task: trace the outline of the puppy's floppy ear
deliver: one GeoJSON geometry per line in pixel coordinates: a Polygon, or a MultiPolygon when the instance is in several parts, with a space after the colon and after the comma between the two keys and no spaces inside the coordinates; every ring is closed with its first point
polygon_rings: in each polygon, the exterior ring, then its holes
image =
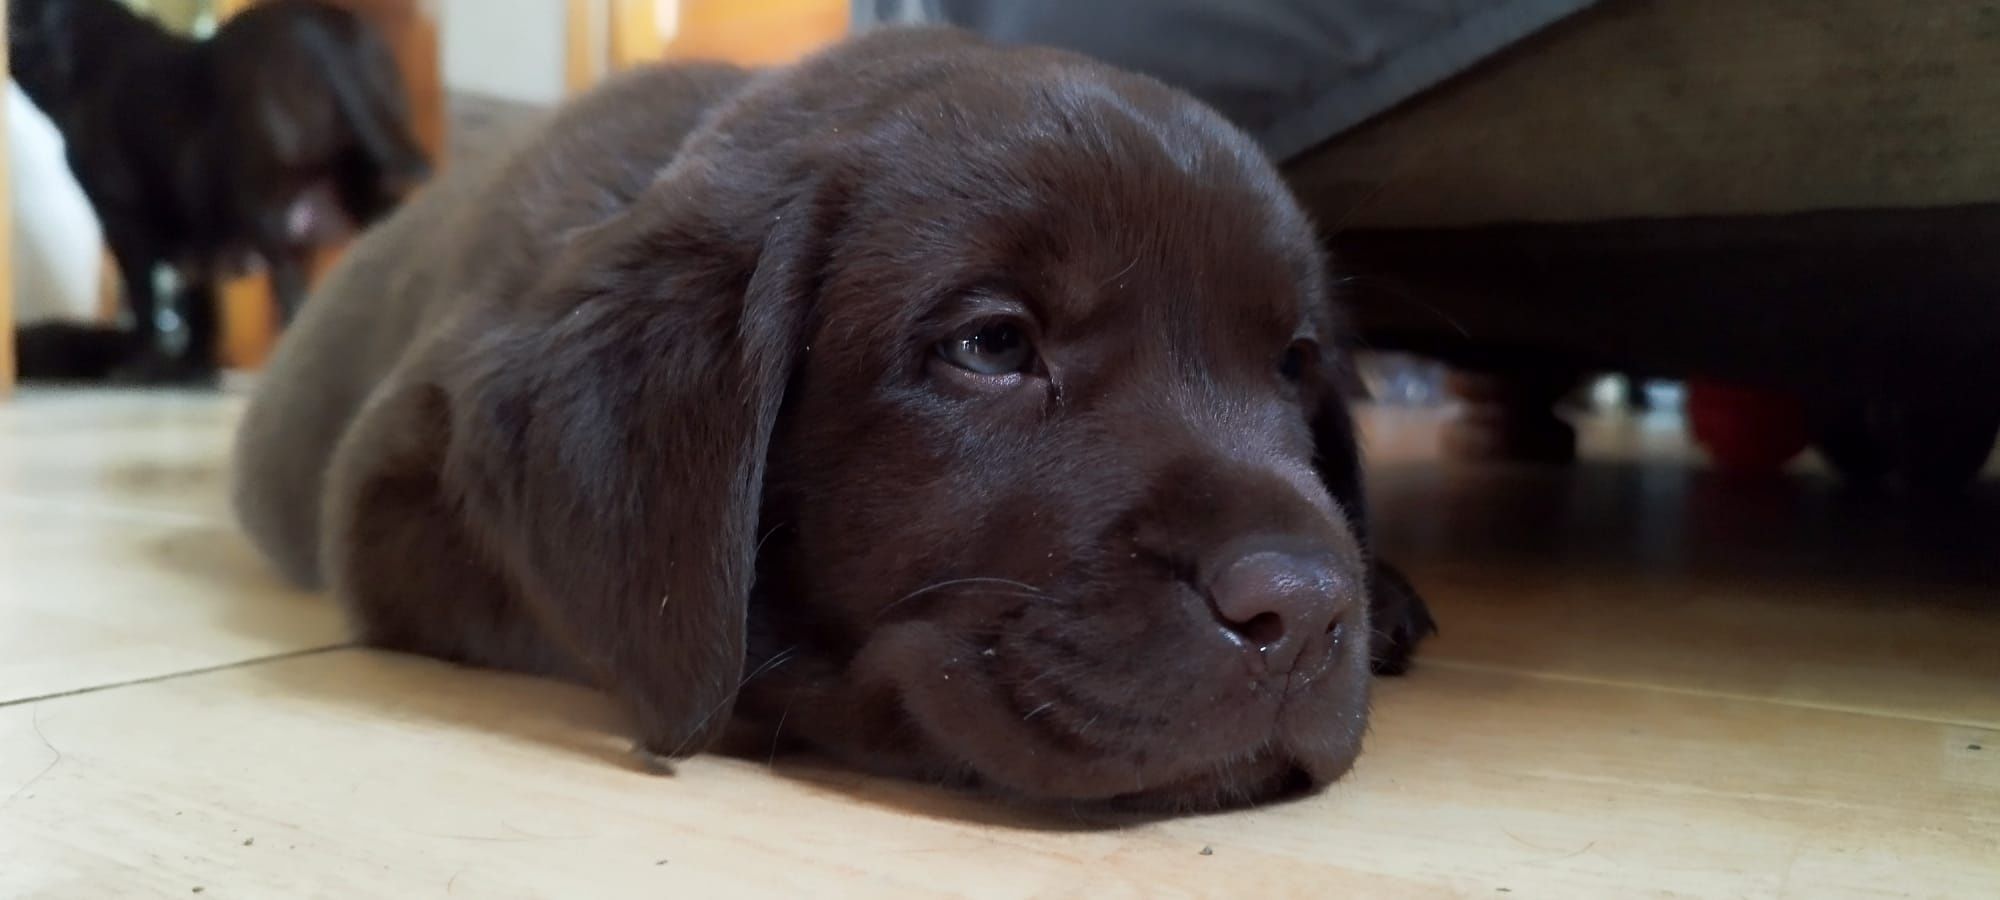
{"type": "Polygon", "coordinates": [[[576,239],[536,287],[490,323],[470,323],[448,375],[453,421],[445,472],[466,520],[509,574],[525,608],[547,634],[632,708],[642,753],[651,761],[698,752],[725,726],[743,677],[746,608],[754,577],[757,522],[767,447],[808,318],[817,254],[811,191],[792,204],[725,202],[713,192],[663,182],[621,217],[576,239]]]}
{"type": "Polygon", "coordinates": [[[1353,385],[1361,383],[1350,354],[1344,352],[1323,366],[1319,398],[1312,424],[1317,468],[1330,493],[1349,517],[1356,538],[1368,558],[1372,664],[1377,674],[1400,674],[1406,671],[1418,642],[1438,630],[1423,599],[1402,572],[1380,558],[1373,549],[1359,445],[1349,405],[1353,385]]]}

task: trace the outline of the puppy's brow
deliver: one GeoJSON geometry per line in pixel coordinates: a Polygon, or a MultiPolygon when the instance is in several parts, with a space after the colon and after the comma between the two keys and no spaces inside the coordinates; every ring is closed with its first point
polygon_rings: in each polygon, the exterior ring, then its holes
{"type": "Polygon", "coordinates": [[[1034,295],[1026,291],[1001,286],[998,281],[983,281],[975,286],[948,292],[932,301],[922,320],[933,327],[981,317],[995,317],[1025,314],[1038,320],[1042,319],[1043,311],[1032,299],[1034,295]]]}

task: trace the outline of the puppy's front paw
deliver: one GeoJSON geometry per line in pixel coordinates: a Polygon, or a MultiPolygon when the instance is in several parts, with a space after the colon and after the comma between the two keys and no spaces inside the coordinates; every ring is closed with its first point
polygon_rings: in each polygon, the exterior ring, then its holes
{"type": "Polygon", "coordinates": [[[1371,660],[1374,672],[1379,675],[1400,675],[1408,671],[1414,651],[1423,639],[1438,632],[1437,626],[1420,594],[1403,574],[1393,566],[1377,560],[1371,573],[1370,612],[1372,625],[1371,660]]]}

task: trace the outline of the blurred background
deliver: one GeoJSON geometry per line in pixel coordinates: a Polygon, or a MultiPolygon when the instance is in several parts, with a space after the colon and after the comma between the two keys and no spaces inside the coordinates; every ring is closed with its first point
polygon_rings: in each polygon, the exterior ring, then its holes
{"type": "MultiPolygon", "coordinates": [[[[407,92],[413,131],[433,159],[446,165],[454,153],[473,152],[547,107],[619,70],[646,62],[678,58],[726,59],[754,65],[787,61],[846,32],[850,13],[842,0],[327,0],[358,13],[390,44],[407,92]]],[[[229,369],[254,370],[268,354],[278,331],[265,279],[247,276],[222,285],[221,363],[229,369]]],[[[183,35],[202,39],[255,0],[119,0],[132,9],[183,35]]],[[[107,322],[117,318],[119,284],[106,250],[95,285],[97,313],[107,322]]],[[[322,269],[339,252],[332,249],[321,262],[322,269]]],[[[73,255],[79,251],[67,246],[51,252],[73,255]]],[[[19,292],[23,275],[17,271],[12,287],[19,292]]],[[[56,261],[48,265],[75,268],[74,262],[56,261]]]]}
{"type": "MultiPolygon", "coordinates": [[[[1378,401],[1455,407],[1441,439],[1457,458],[1568,461],[1577,451],[1563,408],[1681,410],[1715,463],[1766,472],[1812,456],[1859,483],[1893,479],[1948,493],[1971,481],[1986,463],[2000,424],[2000,265],[1987,250],[2000,231],[2000,125],[1981,112],[2000,102],[2000,15],[1981,4],[1693,0],[1512,0],[1491,16],[1472,3],[1110,3],[1080,7],[1044,0],[328,0],[359,15],[388,43],[407,98],[410,133],[436,166],[448,166],[617,70],[669,59],[722,59],[748,65],[782,64],[858,28],[895,20],[958,23],[1002,40],[1063,45],[1165,79],[1212,102],[1267,143],[1328,235],[1368,355],[1364,376],[1378,401]],[[1296,21],[1258,21],[1270,10],[1297,12],[1296,21]]],[[[13,276],[16,318],[81,314],[116,323],[121,283],[114,266],[51,213],[15,224],[13,276]],[[43,269],[79,272],[54,291],[43,269]]],[[[266,276],[248,275],[220,283],[219,365],[254,373],[275,342],[281,316],[266,276]]],[[[187,37],[207,38],[253,0],[122,0],[125,5],[187,37]]],[[[39,187],[34,148],[18,132],[10,143],[17,182],[39,187]]],[[[339,255],[340,240],[317,253],[317,272],[339,255]]]]}

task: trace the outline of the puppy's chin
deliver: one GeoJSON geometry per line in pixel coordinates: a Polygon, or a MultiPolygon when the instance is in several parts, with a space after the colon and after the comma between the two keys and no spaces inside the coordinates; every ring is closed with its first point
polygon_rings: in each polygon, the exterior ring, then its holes
{"type": "Polygon", "coordinates": [[[1025,803],[1086,803],[1123,811],[1192,812],[1227,808],[1304,794],[1325,786],[1348,772],[1359,754],[1366,721],[1368,675],[1365,642],[1349,641],[1336,648],[1309,687],[1272,696],[1220,691],[1215,699],[1183,709],[1101,710],[1074,727],[1051,723],[1027,708],[997,667],[995,653],[935,622],[903,622],[877,632],[854,662],[865,680],[893,684],[908,721],[940,769],[968,772],[976,786],[1025,803]],[[1107,717],[1154,725],[1140,734],[1126,733],[1107,717]]]}

